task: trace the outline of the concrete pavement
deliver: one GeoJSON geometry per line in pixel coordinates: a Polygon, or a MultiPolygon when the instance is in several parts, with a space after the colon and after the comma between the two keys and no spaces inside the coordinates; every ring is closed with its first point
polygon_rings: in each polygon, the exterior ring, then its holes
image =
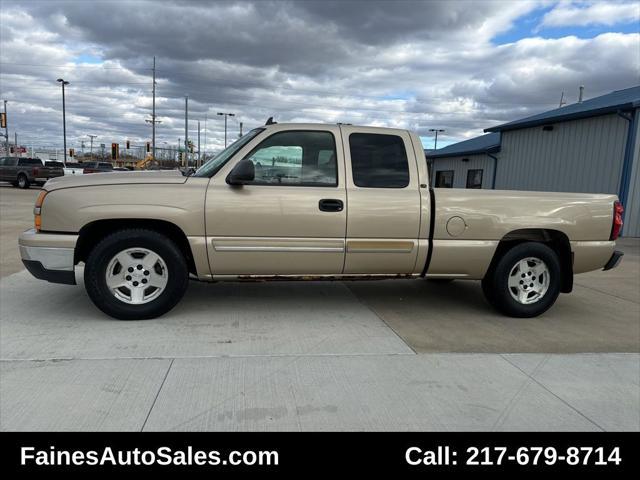
{"type": "MultiPolygon", "coordinates": [[[[341,283],[192,284],[184,301],[163,319],[123,323],[104,316],[91,305],[82,287],[45,284],[22,272],[0,280],[0,429],[5,430],[510,430],[640,430],[640,356],[636,353],[553,355],[548,354],[442,353],[416,354],[378,315],[341,283]]],[[[431,308],[428,319],[450,318],[443,308],[431,308]]],[[[469,324],[486,322],[486,311],[470,314],[469,324]]],[[[518,324],[526,332],[526,322],[518,324]]]]}

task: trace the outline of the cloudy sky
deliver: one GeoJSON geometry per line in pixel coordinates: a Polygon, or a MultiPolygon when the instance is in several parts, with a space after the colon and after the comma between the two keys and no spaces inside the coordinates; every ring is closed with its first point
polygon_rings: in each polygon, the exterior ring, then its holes
{"type": "Polygon", "coordinates": [[[0,1],[0,98],[8,100],[10,135],[17,129],[20,144],[62,146],[60,76],[71,83],[66,90],[68,143],[78,149],[89,133],[98,135],[97,143],[150,140],[151,72],[153,55],[157,62],[157,146],[175,145],[184,134],[184,96],[189,94],[190,138],[197,138],[197,119],[201,119],[201,139],[204,144],[204,121],[207,116],[207,151],[219,151],[224,141],[224,123],[216,112],[233,112],[237,116],[229,121],[229,136],[237,136],[240,120],[246,130],[262,124],[270,116],[281,122],[336,122],[408,128],[418,131],[426,147],[433,148],[429,128],[446,129],[439,146],[481,134],[483,128],[557,107],[562,91],[568,103],[576,102],[579,85],[585,85],[586,98],[640,84],[640,2],[585,2],[536,0],[506,1],[218,1],[0,1]]]}

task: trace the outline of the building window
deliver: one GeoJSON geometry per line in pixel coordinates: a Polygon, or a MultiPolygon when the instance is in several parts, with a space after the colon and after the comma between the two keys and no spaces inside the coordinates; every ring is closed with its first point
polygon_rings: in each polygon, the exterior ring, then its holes
{"type": "Polygon", "coordinates": [[[354,133],[349,136],[349,140],[352,170],[354,184],[359,187],[378,188],[403,188],[409,185],[409,170],[407,156],[403,139],[397,135],[354,133]]]}
{"type": "Polygon", "coordinates": [[[435,188],[453,188],[454,170],[447,170],[445,171],[437,171],[436,175],[435,188]]]}
{"type": "Polygon", "coordinates": [[[466,188],[477,189],[482,189],[483,169],[471,169],[467,171],[467,175],[466,188]]]}

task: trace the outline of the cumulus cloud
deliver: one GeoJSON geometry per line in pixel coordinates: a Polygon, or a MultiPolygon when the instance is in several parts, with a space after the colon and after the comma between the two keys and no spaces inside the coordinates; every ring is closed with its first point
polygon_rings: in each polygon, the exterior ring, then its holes
{"type": "Polygon", "coordinates": [[[602,25],[610,26],[624,22],[640,22],[640,5],[637,1],[633,0],[628,2],[609,2],[605,3],[601,2],[564,2],[559,4],[545,14],[540,26],[551,27],[602,25]]]}
{"type": "MultiPolygon", "coordinates": [[[[569,99],[576,97],[578,85],[586,85],[588,97],[637,84],[640,67],[640,38],[638,34],[605,33],[592,38],[563,37],[555,40],[535,36],[499,46],[491,42],[497,34],[508,30],[521,18],[548,4],[534,0],[518,2],[329,1],[155,2],[87,2],[53,1],[41,2],[3,2],[0,7],[0,95],[8,100],[11,123],[26,144],[61,145],[61,97],[57,77],[71,82],[67,90],[67,130],[69,143],[76,145],[90,133],[99,135],[98,143],[123,142],[125,138],[140,143],[150,138],[151,88],[152,56],[157,56],[157,83],[158,145],[175,145],[184,135],[184,95],[189,94],[190,138],[197,137],[195,120],[207,121],[207,150],[218,150],[224,142],[223,123],[215,113],[223,111],[237,114],[230,121],[230,135],[235,135],[242,120],[246,131],[273,115],[279,121],[340,122],[410,128],[427,137],[429,127],[446,128],[444,139],[460,139],[482,133],[482,128],[556,107],[562,90],[569,99]]],[[[574,8],[563,4],[555,8],[574,8]]]]}

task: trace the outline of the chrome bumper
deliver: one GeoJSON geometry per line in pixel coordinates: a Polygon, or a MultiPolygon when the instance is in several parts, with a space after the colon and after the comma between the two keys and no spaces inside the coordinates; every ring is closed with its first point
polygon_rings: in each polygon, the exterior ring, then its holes
{"type": "Polygon", "coordinates": [[[74,261],[75,244],[77,240],[77,235],[39,233],[33,229],[23,232],[20,236],[18,241],[21,258],[28,271],[37,278],[56,283],[75,284],[74,261]]]}

